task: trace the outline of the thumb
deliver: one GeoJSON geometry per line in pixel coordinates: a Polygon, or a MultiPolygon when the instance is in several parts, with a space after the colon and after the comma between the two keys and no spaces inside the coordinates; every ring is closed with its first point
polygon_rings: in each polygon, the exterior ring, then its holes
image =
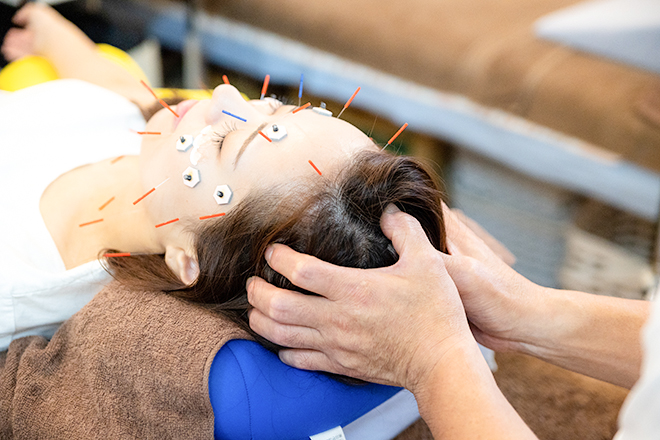
{"type": "Polygon", "coordinates": [[[401,259],[405,256],[413,259],[421,253],[428,251],[428,247],[432,247],[423,229],[417,219],[412,216],[401,211],[393,204],[389,204],[384,211],[381,220],[381,228],[386,237],[392,241],[393,246],[401,259]]]}

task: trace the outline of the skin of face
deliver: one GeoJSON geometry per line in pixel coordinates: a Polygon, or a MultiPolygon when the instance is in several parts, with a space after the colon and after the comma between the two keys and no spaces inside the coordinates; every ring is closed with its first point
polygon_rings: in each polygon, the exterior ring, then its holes
{"type": "Polygon", "coordinates": [[[185,227],[203,216],[226,212],[236,205],[251,191],[308,178],[329,178],[347,164],[356,153],[366,148],[376,148],[373,142],[359,130],[345,121],[319,114],[310,108],[293,113],[295,106],[284,106],[272,99],[246,101],[237,89],[229,85],[220,85],[214,91],[212,99],[198,102],[182,102],[173,109],[182,112],[179,119],[166,109],[157,112],[148,122],[146,130],[162,132],[160,136],[144,136],[140,158],[140,181],[145,192],[167,180],[154,194],[144,200],[146,211],[155,225],[177,218],[181,221],[156,231],[162,246],[174,245],[186,249],[186,254],[193,254],[191,247],[192,240],[185,227]],[[212,125],[199,148],[200,158],[196,166],[190,162],[192,147],[185,152],[176,150],[177,141],[181,135],[199,136],[201,131],[212,125]],[[262,136],[254,133],[260,126],[263,133],[268,133],[273,124],[286,128],[287,136],[278,141],[269,142],[262,136]],[[219,206],[213,196],[218,185],[228,185],[233,193],[231,203],[219,206]],[[189,166],[199,170],[201,181],[193,188],[184,185],[182,174],[189,166]],[[211,140],[224,136],[221,148],[211,140]],[[237,156],[246,141],[250,141],[237,161],[237,156]],[[243,118],[244,122],[224,113],[223,110],[243,118]],[[310,164],[309,160],[323,173],[321,177],[310,164]]]}

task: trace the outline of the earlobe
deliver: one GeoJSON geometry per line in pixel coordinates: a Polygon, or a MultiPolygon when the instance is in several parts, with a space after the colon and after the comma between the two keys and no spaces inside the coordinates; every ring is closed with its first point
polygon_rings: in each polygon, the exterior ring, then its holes
{"type": "Polygon", "coordinates": [[[185,285],[192,285],[199,275],[199,268],[196,259],[188,254],[185,250],[179,247],[167,246],[165,254],[165,261],[167,265],[178,277],[185,285]]]}

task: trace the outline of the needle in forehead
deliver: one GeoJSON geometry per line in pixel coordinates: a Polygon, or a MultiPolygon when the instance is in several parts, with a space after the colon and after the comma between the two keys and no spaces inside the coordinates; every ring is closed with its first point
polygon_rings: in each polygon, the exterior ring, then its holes
{"type": "Polygon", "coordinates": [[[237,155],[234,162],[234,169],[235,169],[240,158],[244,152],[246,148],[252,141],[257,135],[267,124],[268,123],[264,122],[253,132],[246,138],[237,155]]]}

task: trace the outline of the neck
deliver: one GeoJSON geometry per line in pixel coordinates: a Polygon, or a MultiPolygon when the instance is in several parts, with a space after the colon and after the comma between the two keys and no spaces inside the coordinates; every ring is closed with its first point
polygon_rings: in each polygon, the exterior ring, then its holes
{"type": "Polygon", "coordinates": [[[133,202],[143,194],[139,179],[138,166],[138,157],[128,156],[114,163],[108,160],[76,169],[64,174],[51,184],[43,194],[40,205],[42,215],[67,269],[71,268],[96,259],[102,251],[109,249],[131,252],[163,253],[164,249],[157,239],[156,231],[146,212],[144,200],[134,205],[133,202]],[[67,210],[60,209],[64,205],[68,206],[67,210]]]}

